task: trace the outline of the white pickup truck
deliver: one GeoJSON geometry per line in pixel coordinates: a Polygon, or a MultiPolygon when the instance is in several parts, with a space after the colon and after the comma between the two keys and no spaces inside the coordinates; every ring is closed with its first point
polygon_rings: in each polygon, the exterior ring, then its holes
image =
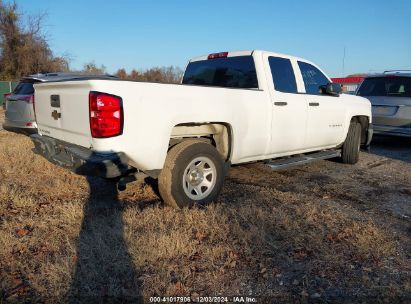
{"type": "Polygon", "coordinates": [[[68,168],[79,174],[118,178],[122,185],[133,175],[142,173],[158,179],[160,195],[166,204],[180,208],[197,204],[205,204],[216,199],[222,187],[228,168],[233,164],[264,161],[274,169],[321,159],[340,157],[342,162],[354,164],[358,161],[360,146],[368,146],[372,138],[371,107],[369,100],[360,97],[342,94],[340,86],[334,83],[314,64],[304,59],[258,50],[250,51],[216,53],[195,58],[189,61],[181,84],[146,83],[107,79],[82,78],[35,84],[35,109],[39,133],[31,137],[38,153],[55,163],[68,168]]]}

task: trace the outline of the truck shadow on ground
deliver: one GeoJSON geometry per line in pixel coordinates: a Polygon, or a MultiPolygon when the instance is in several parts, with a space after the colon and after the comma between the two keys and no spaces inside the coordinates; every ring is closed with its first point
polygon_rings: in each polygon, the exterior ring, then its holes
{"type": "Polygon", "coordinates": [[[385,157],[404,161],[411,164],[411,138],[379,135],[375,135],[373,138],[370,149],[370,153],[385,157]]]}
{"type": "Polygon", "coordinates": [[[84,215],[77,243],[76,265],[68,297],[71,303],[88,302],[92,301],[107,302],[117,301],[137,303],[141,300],[135,267],[124,239],[124,226],[122,217],[123,203],[118,199],[116,182],[94,177],[87,177],[90,190],[88,201],[84,204],[84,215]]]}

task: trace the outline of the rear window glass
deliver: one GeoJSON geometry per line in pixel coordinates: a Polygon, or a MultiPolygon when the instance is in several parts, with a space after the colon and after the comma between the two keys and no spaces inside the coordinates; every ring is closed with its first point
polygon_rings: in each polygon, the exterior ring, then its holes
{"type": "Polygon", "coordinates": [[[238,57],[233,57],[213,59],[198,61],[189,63],[183,78],[183,84],[203,85],[234,88],[258,88],[258,84],[254,61],[252,56],[236,56],[238,57]]]}
{"type": "Polygon", "coordinates": [[[411,97],[411,77],[404,77],[393,76],[389,77],[384,77],[366,78],[363,82],[358,90],[357,95],[364,96],[379,96],[402,97],[411,97]]]}
{"type": "Polygon", "coordinates": [[[25,82],[20,82],[14,90],[13,93],[19,95],[30,95],[34,94],[34,90],[33,83],[25,82]]]}

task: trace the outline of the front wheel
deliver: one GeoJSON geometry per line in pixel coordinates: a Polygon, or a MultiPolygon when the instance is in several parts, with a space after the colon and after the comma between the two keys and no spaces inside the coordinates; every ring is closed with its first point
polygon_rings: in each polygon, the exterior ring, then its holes
{"type": "Polygon", "coordinates": [[[342,147],[341,155],[341,159],[343,163],[352,164],[354,164],[358,162],[359,158],[360,147],[361,141],[361,126],[360,124],[356,122],[352,122],[349,127],[348,133],[345,141],[342,147]]]}
{"type": "Polygon", "coordinates": [[[219,153],[212,145],[196,140],[188,140],[173,147],[169,152],[166,159],[164,167],[161,172],[158,180],[159,184],[159,191],[164,203],[173,207],[178,208],[190,207],[194,205],[205,205],[215,200],[220,192],[222,188],[225,176],[224,163],[219,153]]]}

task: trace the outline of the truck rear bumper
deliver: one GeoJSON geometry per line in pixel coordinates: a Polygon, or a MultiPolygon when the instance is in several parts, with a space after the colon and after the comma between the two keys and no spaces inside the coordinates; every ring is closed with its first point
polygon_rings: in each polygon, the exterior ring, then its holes
{"type": "Polygon", "coordinates": [[[2,126],[3,129],[12,132],[26,134],[24,135],[29,135],[37,133],[37,125],[35,121],[31,121],[25,122],[26,121],[21,122],[11,121],[7,119],[6,118],[2,126]]]}
{"type": "Polygon", "coordinates": [[[30,137],[35,146],[34,152],[44,157],[51,162],[55,164],[68,169],[80,175],[94,176],[98,176],[106,178],[116,178],[127,174],[133,168],[128,165],[128,160],[124,153],[97,153],[89,149],[44,136],[38,134],[30,135],[30,137]]]}

